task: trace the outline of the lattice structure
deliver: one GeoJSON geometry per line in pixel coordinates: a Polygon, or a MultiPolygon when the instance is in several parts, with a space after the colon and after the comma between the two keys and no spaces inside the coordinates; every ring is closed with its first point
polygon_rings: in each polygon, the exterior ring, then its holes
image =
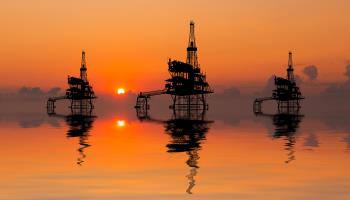
{"type": "Polygon", "coordinates": [[[257,113],[261,113],[262,111],[262,104],[264,101],[273,100],[277,101],[279,111],[283,111],[296,110],[300,109],[300,101],[304,98],[301,93],[299,88],[296,83],[294,78],[293,67],[292,54],[293,53],[289,52],[289,58],[287,72],[287,77],[285,78],[279,77],[275,77],[274,81],[276,88],[277,89],[274,89],[271,97],[267,97],[259,98],[255,99],[253,107],[254,112],[257,113]]]}
{"type": "MultiPolygon", "coordinates": [[[[170,107],[173,109],[207,109],[208,107],[206,100],[206,95],[214,92],[213,91],[206,80],[206,76],[201,70],[198,63],[197,53],[197,49],[194,31],[194,23],[192,20],[190,24],[190,29],[189,40],[187,50],[187,58],[186,63],[174,60],[169,60],[168,65],[168,70],[170,74],[170,78],[166,80],[165,89],[155,91],[147,92],[142,92],[138,95],[136,104],[135,108],[140,109],[144,109],[148,110],[150,108],[149,103],[149,99],[153,96],[158,95],[167,94],[171,95],[173,102],[170,107]]],[[[147,114],[147,111],[143,112],[147,114]]]]}
{"type": "Polygon", "coordinates": [[[47,111],[50,115],[55,113],[55,102],[57,101],[66,99],[70,100],[70,108],[72,112],[90,112],[94,108],[93,101],[96,97],[92,87],[88,81],[87,76],[87,71],[86,64],[85,53],[83,50],[82,54],[82,58],[80,72],[80,78],[72,77],[68,76],[68,83],[69,87],[66,91],[66,93],[64,96],[54,97],[49,98],[47,102],[47,111]]]}
{"type": "Polygon", "coordinates": [[[207,109],[206,98],[206,94],[214,93],[209,86],[208,82],[206,81],[206,77],[201,71],[201,69],[190,64],[177,61],[169,61],[168,66],[168,70],[172,78],[166,80],[166,84],[165,86],[166,90],[166,94],[171,94],[173,101],[173,109],[207,109]]]}

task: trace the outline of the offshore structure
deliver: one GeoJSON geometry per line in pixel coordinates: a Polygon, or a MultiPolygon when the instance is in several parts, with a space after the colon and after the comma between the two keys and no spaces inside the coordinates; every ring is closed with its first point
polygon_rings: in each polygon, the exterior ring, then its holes
{"type": "Polygon", "coordinates": [[[305,98],[301,94],[300,90],[295,81],[294,74],[292,54],[293,53],[289,52],[289,58],[287,72],[287,76],[286,78],[278,77],[275,76],[274,82],[276,87],[276,89],[274,89],[271,97],[267,97],[259,98],[255,99],[253,107],[254,113],[262,113],[262,104],[264,101],[273,100],[277,101],[278,107],[278,111],[280,112],[284,111],[288,112],[291,110],[299,110],[300,108],[300,101],[305,98]]]}
{"type": "Polygon", "coordinates": [[[170,107],[175,110],[178,109],[202,109],[204,110],[208,108],[206,101],[206,95],[213,92],[210,87],[206,79],[206,75],[202,72],[198,63],[197,50],[195,35],[195,25],[192,20],[190,23],[190,29],[188,45],[187,50],[187,58],[186,63],[179,61],[169,59],[168,64],[168,70],[171,77],[166,80],[165,88],[161,90],[152,91],[148,92],[140,92],[137,98],[135,108],[140,112],[147,114],[147,110],[150,109],[149,103],[149,99],[153,96],[165,94],[171,95],[173,103],[170,107]]]}
{"type": "Polygon", "coordinates": [[[48,114],[55,114],[55,102],[60,100],[64,100],[66,99],[70,100],[70,104],[69,108],[71,109],[72,113],[75,112],[81,113],[84,112],[91,112],[94,107],[93,104],[93,99],[97,98],[94,92],[92,87],[88,81],[87,76],[87,71],[85,55],[85,51],[82,51],[82,58],[80,70],[80,78],[68,76],[68,83],[69,87],[66,91],[66,95],[55,97],[50,97],[47,101],[47,110],[48,114]]]}

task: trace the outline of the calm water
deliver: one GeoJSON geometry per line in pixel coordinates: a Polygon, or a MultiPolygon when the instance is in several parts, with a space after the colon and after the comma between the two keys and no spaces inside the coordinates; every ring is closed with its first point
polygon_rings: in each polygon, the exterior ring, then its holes
{"type": "Polygon", "coordinates": [[[346,118],[329,117],[325,118],[318,117],[273,115],[217,119],[206,115],[205,120],[183,121],[171,118],[138,120],[135,113],[126,113],[84,118],[77,116],[49,116],[39,113],[17,114],[0,117],[0,199],[8,200],[45,199],[199,199],[321,199],[350,199],[350,126],[346,118]]]}

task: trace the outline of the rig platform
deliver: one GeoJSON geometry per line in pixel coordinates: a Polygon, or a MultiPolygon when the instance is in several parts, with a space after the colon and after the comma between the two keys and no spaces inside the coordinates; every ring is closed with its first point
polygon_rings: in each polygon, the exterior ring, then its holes
{"type": "Polygon", "coordinates": [[[206,102],[206,95],[214,92],[213,91],[206,80],[206,75],[202,72],[198,63],[197,53],[197,49],[194,30],[194,23],[192,20],[190,23],[190,29],[189,40],[187,50],[187,59],[186,63],[174,60],[169,59],[168,66],[168,70],[171,77],[167,80],[164,89],[147,92],[140,92],[137,98],[135,108],[146,116],[147,112],[150,108],[149,101],[152,96],[167,94],[172,96],[172,104],[170,108],[175,110],[190,109],[192,110],[197,109],[208,109],[208,105],[206,102]]]}
{"type": "Polygon", "coordinates": [[[87,76],[87,72],[85,54],[85,51],[82,52],[82,58],[80,72],[80,78],[68,76],[68,83],[69,87],[66,91],[66,95],[55,97],[50,97],[47,101],[47,114],[55,114],[55,110],[56,106],[55,105],[56,101],[65,100],[65,99],[70,100],[70,104],[69,108],[71,109],[72,113],[76,112],[80,113],[87,112],[85,113],[91,112],[94,107],[93,104],[93,99],[97,98],[94,92],[92,87],[88,81],[87,76]]]}
{"type": "Polygon", "coordinates": [[[275,75],[274,84],[275,82],[276,89],[274,89],[271,97],[268,97],[258,98],[254,100],[253,109],[253,110],[255,114],[262,113],[262,104],[265,100],[266,101],[272,100],[277,101],[278,107],[278,111],[280,112],[284,111],[288,112],[291,110],[299,110],[300,108],[300,101],[305,98],[301,94],[300,90],[295,81],[292,57],[292,53],[290,51],[289,53],[289,58],[287,72],[287,78],[277,77],[275,75]]]}

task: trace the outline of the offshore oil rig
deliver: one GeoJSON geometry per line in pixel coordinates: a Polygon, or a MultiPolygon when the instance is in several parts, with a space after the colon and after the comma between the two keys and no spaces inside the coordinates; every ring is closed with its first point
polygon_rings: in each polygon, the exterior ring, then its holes
{"type": "Polygon", "coordinates": [[[190,23],[190,29],[188,45],[187,50],[187,59],[186,63],[174,60],[169,59],[168,66],[168,70],[170,74],[170,78],[166,80],[165,88],[161,90],[152,91],[146,92],[140,92],[137,98],[135,107],[137,110],[137,112],[141,112],[145,115],[147,115],[147,110],[150,109],[149,103],[149,99],[153,96],[165,94],[171,95],[173,103],[170,108],[174,110],[179,109],[202,109],[204,110],[208,108],[206,101],[206,95],[213,92],[210,87],[206,80],[206,75],[202,72],[198,63],[197,52],[197,47],[195,37],[195,25],[192,20],[190,23]]]}
{"type": "Polygon", "coordinates": [[[92,87],[89,83],[87,77],[87,72],[85,55],[85,51],[82,51],[82,58],[80,72],[80,78],[68,76],[68,83],[69,87],[66,91],[66,95],[55,97],[50,97],[47,101],[47,110],[48,114],[55,114],[55,102],[60,100],[64,100],[66,99],[70,100],[70,104],[69,108],[71,109],[72,113],[78,113],[80,114],[86,112],[91,112],[94,107],[93,104],[93,99],[97,98],[94,92],[92,87]]]}
{"type": "Polygon", "coordinates": [[[289,52],[289,58],[287,72],[287,78],[277,77],[275,76],[274,82],[276,87],[276,89],[274,89],[271,97],[267,97],[259,98],[255,99],[253,107],[254,113],[262,113],[262,104],[264,101],[273,100],[277,101],[278,107],[278,111],[281,112],[283,111],[288,112],[292,110],[298,111],[300,108],[300,101],[304,98],[301,93],[299,88],[296,84],[294,76],[293,62],[292,58],[292,54],[293,53],[289,52]]]}

